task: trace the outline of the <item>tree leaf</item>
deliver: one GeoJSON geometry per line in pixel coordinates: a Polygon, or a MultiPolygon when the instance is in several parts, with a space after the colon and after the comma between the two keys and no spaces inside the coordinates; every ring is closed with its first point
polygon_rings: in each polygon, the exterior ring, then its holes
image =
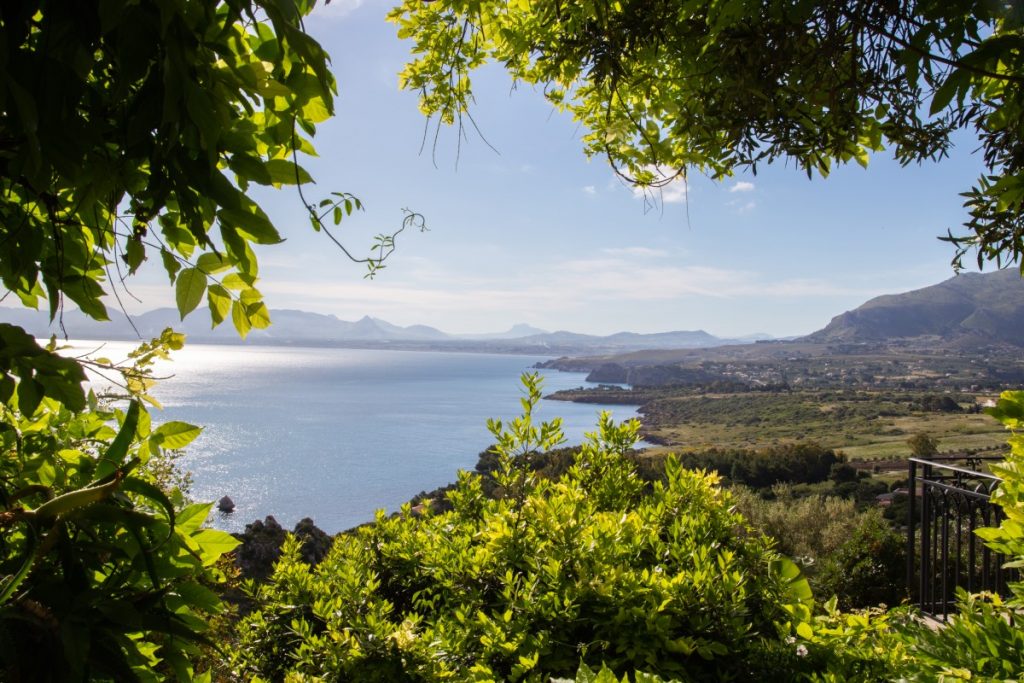
{"type": "Polygon", "coordinates": [[[240,336],[244,339],[252,328],[244,304],[240,301],[234,300],[231,305],[232,321],[240,336]]]}
{"type": "Polygon", "coordinates": [[[122,464],[126,457],[130,446],[135,438],[141,407],[139,401],[133,400],[130,404],[123,423],[117,435],[100,459],[95,474],[96,480],[101,480],[112,474],[122,464]]]}
{"type": "Polygon", "coordinates": [[[274,183],[289,185],[310,183],[312,180],[311,176],[300,166],[287,159],[272,159],[266,163],[266,168],[270,175],[274,183]]]}
{"type": "Polygon", "coordinates": [[[250,324],[253,328],[262,329],[268,328],[271,324],[271,320],[269,312],[264,303],[261,301],[259,302],[246,305],[246,310],[250,324]]]}
{"type": "Polygon", "coordinates": [[[173,421],[162,424],[153,432],[151,439],[156,439],[160,446],[171,449],[179,449],[185,447],[201,434],[202,428],[188,423],[177,421],[173,421]]]}
{"type": "Polygon", "coordinates": [[[222,285],[212,284],[207,288],[207,298],[213,325],[215,327],[223,322],[230,310],[231,304],[231,297],[228,291],[222,285]]]}
{"type": "Polygon", "coordinates": [[[206,289],[207,279],[205,274],[197,268],[187,268],[178,274],[176,284],[176,302],[182,320],[199,305],[206,289]]]}
{"type": "Polygon", "coordinates": [[[176,529],[184,534],[189,535],[198,530],[206,520],[213,505],[212,501],[211,503],[195,503],[186,507],[178,513],[176,523],[176,529]]]}
{"type": "Polygon", "coordinates": [[[241,543],[228,533],[223,531],[211,529],[203,529],[192,534],[191,539],[202,549],[204,556],[204,566],[210,566],[223,554],[232,550],[241,543]]]}
{"type": "Polygon", "coordinates": [[[144,247],[140,238],[133,238],[128,240],[125,251],[124,259],[129,269],[129,274],[134,274],[142,263],[146,259],[144,247]]]}
{"type": "Polygon", "coordinates": [[[217,213],[222,221],[226,221],[243,231],[259,244],[276,244],[283,241],[276,229],[266,216],[260,210],[258,214],[247,210],[222,209],[217,213]]]}

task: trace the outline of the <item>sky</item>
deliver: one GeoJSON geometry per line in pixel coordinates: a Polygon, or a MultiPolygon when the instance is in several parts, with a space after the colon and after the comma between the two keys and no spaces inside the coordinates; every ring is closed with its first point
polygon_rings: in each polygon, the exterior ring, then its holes
{"type": "MultiPolygon", "coordinates": [[[[425,215],[429,232],[403,233],[387,266],[374,280],[364,280],[364,266],[351,263],[322,236],[311,231],[295,189],[261,191],[256,197],[287,238],[285,244],[259,249],[262,291],[270,308],[296,308],[353,320],[369,315],[400,325],[427,324],[451,333],[501,331],[516,323],[595,334],[701,329],[724,338],[760,333],[782,336],[805,334],[825,326],[831,318],[875,296],[925,287],[951,277],[952,247],[936,238],[965,220],[961,196],[982,169],[971,139],[965,137],[943,163],[903,168],[883,154],[874,156],[867,171],[856,165],[838,168],[824,181],[782,164],[722,182],[691,176],[687,188],[669,186],[655,210],[614,177],[606,161],[582,154],[581,131],[569,116],[555,112],[532,87],[513,85],[503,70],[492,66],[476,74],[474,117],[487,142],[471,131],[460,147],[454,129],[442,129],[432,153],[433,128],[427,130],[428,147],[421,151],[426,126],[414,93],[398,91],[398,75],[410,50],[384,18],[391,3],[378,0],[336,0],[307,19],[307,28],[329,51],[340,90],[335,118],[321,125],[314,141],[320,156],[304,163],[318,183],[306,196],[320,198],[332,191],[352,192],[366,204],[366,212],[349,222],[339,236],[352,251],[367,253],[373,234],[396,230],[407,207],[425,215]]],[[[136,312],[173,304],[173,292],[164,278],[146,276],[131,288],[143,301],[130,306],[136,312]]]]}

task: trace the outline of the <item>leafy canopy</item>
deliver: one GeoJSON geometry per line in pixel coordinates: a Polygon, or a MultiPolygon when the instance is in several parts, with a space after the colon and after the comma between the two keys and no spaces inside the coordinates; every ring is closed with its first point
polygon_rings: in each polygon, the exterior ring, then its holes
{"type": "MultiPolygon", "coordinates": [[[[332,115],[336,86],[323,48],[303,31],[302,17],[312,9],[313,0],[225,0],[142,2],[115,0],[63,2],[29,1],[0,4],[0,274],[4,287],[32,308],[47,298],[53,319],[67,298],[96,320],[109,319],[103,296],[111,293],[120,301],[126,281],[148,259],[159,259],[175,289],[178,308],[183,317],[206,300],[215,327],[229,317],[240,334],[269,325],[270,318],[256,285],[259,270],[253,246],[281,243],[281,233],[246,191],[253,185],[296,185],[315,230],[325,230],[362,206],[354,196],[339,192],[314,205],[301,194],[301,186],[313,179],[298,163],[298,154],[315,155],[311,140],[317,125],[332,115]]],[[[361,259],[373,274],[394,247],[394,235],[380,235],[372,256],[361,259]]],[[[411,214],[403,228],[419,218],[411,214]]]]}
{"type": "Polygon", "coordinates": [[[791,161],[809,174],[827,175],[834,164],[854,161],[866,167],[871,153],[889,147],[902,164],[945,157],[955,130],[972,129],[978,138],[987,171],[965,195],[970,215],[965,235],[945,237],[957,246],[955,265],[974,247],[980,260],[1015,261],[1024,250],[1024,42],[1021,32],[1024,5],[973,0],[900,0],[896,2],[808,2],[804,0],[589,0],[573,3],[551,0],[508,2],[493,0],[406,0],[389,15],[399,26],[399,36],[411,40],[414,58],[401,74],[403,88],[421,92],[421,111],[445,124],[460,123],[472,100],[471,71],[492,60],[501,63],[516,80],[542,87],[547,100],[583,124],[585,153],[605,156],[620,175],[641,186],[657,188],[694,169],[718,179],[775,160],[791,161]]]}
{"type": "MultiPolygon", "coordinates": [[[[109,318],[104,296],[128,293],[125,283],[149,258],[160,262],[171,280],[182,317],[207,301],[214,326],[230,317],[239,334],[270,324],[269,314],[256,287],[258,269],[253,245],[280,243],[280,232],[247,193],[252,185],[296,185],[314,229],[327,231],[362,205],[342,192],[313,205],[300,192],[311,176],[298,164],[298,153],[312,155],[314,127],[332,114],[335,85],[324,50],[303,31],[302,18],[313,6],[308,0],[84,0],[72,2],[0,2],[0,278],[6,291],[31,308],[47,301],[53,319],[68,300],[97,321],[109,318]]],[[[151,362],[181,347],[184,338],[169,331],[135,351],[130,365],[61,357],[52,343],[45,349],[18,327],[0,323],[0,678],[7,680],[194,680],[192,661],[206,638],[206,619],[221,609],[211,585],[218,580],[215,561],[237,544],[227,533],[201,528],[211,505],[191,503],[174,488],[173,453],[193,440],[200,429],[177,421],[154,426],[142,404],[152,383],[151,362]],[[119,376],[131,399],[122,410],[83,391],[85,365],[119,376]]],[[[394,234],[378,236],[374,254],[362,260],[373,274],[394,247],[394,234]]],[[[419,218],[410,214],[402,229],[419,218]]]]}

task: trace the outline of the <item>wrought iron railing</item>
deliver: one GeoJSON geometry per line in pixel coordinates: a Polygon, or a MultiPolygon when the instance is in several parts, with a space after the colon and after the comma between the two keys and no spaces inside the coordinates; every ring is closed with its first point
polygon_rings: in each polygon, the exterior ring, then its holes
{"type": "Polygon", "coordinates": [[[974,532],[981,527],[999,525],[1003,518],[1001,508],[989,499],[1001,480],[997,476],[981,470],[985,461],[1000,460],[995,457],[934,457],[929,459],[910,458],[909,463],[909,499],[907,561],[907,583],[910,593],[924,613],[943,620],[954,610],[956,588],[963,588],[970,592],[988,591],[1007,594],[1007,581],[1018,580],[1017,571],[1003,568],[1006,558],[988,548],[974,532]]]}

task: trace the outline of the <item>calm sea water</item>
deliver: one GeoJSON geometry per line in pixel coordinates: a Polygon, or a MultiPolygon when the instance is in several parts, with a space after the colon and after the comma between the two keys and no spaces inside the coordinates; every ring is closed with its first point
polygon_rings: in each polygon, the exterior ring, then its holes
{"type": "MultiPolygon", "coordinates": [[[[214,525],[237,532],[254,519],[271,515],[288,528],[307,515],[329,534],[371,520],[376,509],[393,510],[419,492],[454,482],[457,470],[474,468],[478,454],[493,442],[486,428],[486,418],[509,419],[519,414],[521,391],[519,375],[543,357],[456,353],[280,347],[190,345],[158,368],[158,374],[174,374],[151,393],[164,405],[164,411],[151,411],[155,422],[180,420],[204,426],[204,433],[190,446],[184,463],[194,474],[193,496],[199,500],[215,500],[228,494],[238,506],[232,515],[215,514],[214,525]]],[[[577,443],[592,429],[601,408],[610,409],[617,420],[637,416],[631,408],[543,401],[534,416],[539,419],[563,418],[567,443],[577,443]]],[[[543,371],[545,392],[585,385],[584,374],[543,371]]],[[[133,346],[126,343],[107,343],[101,354],[117,360],[133,346]]],[[[77,348],[95,348],[95,343],[77,342],[77,348]]]]}

